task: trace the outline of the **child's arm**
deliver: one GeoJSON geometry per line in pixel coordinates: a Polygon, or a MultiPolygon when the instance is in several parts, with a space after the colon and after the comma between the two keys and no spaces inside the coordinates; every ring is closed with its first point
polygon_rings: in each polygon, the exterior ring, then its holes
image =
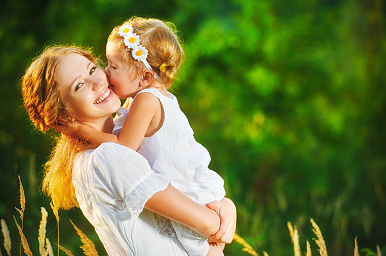
{"type": "Polygon", "coordinates": [[[144,137],[149,134],[152,134],[158,130],[160,124],[160,120],[154,118],[158,112],[160,114],[161,106],[159,99],[150,93],[142,93],[137,95],[132,104],[129,112],[126,117],[124,124],[118,137],[117,143],[123,145],[132,149],[136,151],[140,145],[144,137]]]}
{"type": "Polygon", "coordinates": [[[69,136],[76,137],[81,137],[88,140],[89,141],[94,144],[99,145],[105,142],[117,142],[117,138],[114,134],[101,132],[85,124],[77,122],[73,122],[75,123],[71,123],[61,124],[57,125],[55,129],[69,136]]]}
{"type": "MultiPolygon", "coordinates": [[[[146,134],[156,113],[160,110],[160,102],[156,97],[149,93],[141,93],[134,100],[125,120],[124,124],[118,137],[113,134],[99,131],[89,126],[79,123],[69,124],[64,127],[61,127],[59,130],[70,136],[81,136],[94,144],[99,145],[105,142],[112,142],[120,144],[130,148],[136,151],[141,143],[143,138],[146,134]]],[[[158,123],[154,125],[158,127],[158,123]]]]}
{"type": "Polygon", "coordinates": [[[84,124],[80,124],[77,129],[74,135],[76,136],[80,136],[92,143],[96,145],[99,145],[106,142],[112,142],[117,143],[117,136],[113,134],[100,131],[84,124]]]}

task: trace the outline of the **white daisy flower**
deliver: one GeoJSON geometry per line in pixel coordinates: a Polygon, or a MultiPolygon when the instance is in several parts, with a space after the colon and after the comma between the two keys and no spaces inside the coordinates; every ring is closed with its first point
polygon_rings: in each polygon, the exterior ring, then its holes
{"type": "Polygon", "coordinates": [[[125,45],[129,48],[133,48],[133,49],[138,46],[140,45],[140,40],[138,35],[134,33],[131,33],[124,36],[124,41],[125,45]]]}
{"type": "Polygon", "coordinates": [[[134,48],[133,48],[132,52],[132,56],[135,60],[142,61],[146,60],[148,53],[148,51],[141,45],[138,46],[134,48]]]}
{"type": "Polygon", "coordinates": [[[122,25],[119,29],[119,30],[118,34],[124,37],[129,34],[133,33],[133,29],[131,25],[122,25]]]}

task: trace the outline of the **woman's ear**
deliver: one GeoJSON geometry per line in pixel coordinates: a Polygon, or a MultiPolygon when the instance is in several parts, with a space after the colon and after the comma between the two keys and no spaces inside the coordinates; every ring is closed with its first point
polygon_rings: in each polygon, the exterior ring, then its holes
{"type": "Polygon", "coordinates": [[[154,80],[154,75],[153,71],[147,70],[145,70],[142,75],[140,82],[140,86],[143,88],[146,88],[150,86],[154,80]]]}

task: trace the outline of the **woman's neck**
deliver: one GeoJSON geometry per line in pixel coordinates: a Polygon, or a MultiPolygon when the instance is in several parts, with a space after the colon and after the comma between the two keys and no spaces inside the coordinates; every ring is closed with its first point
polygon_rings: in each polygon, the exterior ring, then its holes
{"type": "Polygon", "coordinates": [[[94,120],[91,122],[84,122],[84,124],[93,128],[99,131],[107,133],[112,133],[114,126],[114,122],[112,116],[109,116],[109,117],[102,119],[94,120]]]}

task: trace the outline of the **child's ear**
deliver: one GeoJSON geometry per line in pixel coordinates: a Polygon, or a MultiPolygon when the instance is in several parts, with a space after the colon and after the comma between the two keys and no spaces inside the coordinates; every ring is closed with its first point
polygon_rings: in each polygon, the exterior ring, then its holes
{"type": "Polygon", "coordinates": [[[154,75],[153,71],[147,70],[143,72],[142,77],[140,81],[140,85],[142,88],[146,88],[149,87],[154,80],[154,75]]]}

